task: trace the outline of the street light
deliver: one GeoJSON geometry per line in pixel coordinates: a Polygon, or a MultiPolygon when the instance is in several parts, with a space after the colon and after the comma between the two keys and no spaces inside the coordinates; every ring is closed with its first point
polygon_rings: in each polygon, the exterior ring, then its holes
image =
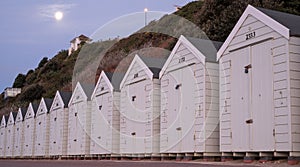
{"type": "Polygon", "coordinates": [[[144,9],[145,17],[145,27],[147,24],[147,15],[148,9],[146,8],[144,9]]]}

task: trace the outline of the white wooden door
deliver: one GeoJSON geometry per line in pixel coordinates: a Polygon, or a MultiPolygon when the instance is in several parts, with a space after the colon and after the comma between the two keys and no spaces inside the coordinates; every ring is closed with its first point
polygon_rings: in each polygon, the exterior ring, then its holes
{"type": "Polygon", "coordinates": [[[180,140],[181,136],[180,129],[180,93],[179,89],[175,89],[179,81],[178,79],[180,75],[180,71],[172,71],[165,76],[163,81],[161,82],[166,82],[166,83],[162,88],[162,92],[165,92],[161,95],[164,102],[164,104],[162,110],[162,114],[163,118],[162,123],[162,133],[166,134],[164,137],[166,142],[164,143],[166,144],[164,152],[177,153],[180,149],[180,144],[181,146],[180,140]]]}
{"type": "Polygon", "coordinates": [[[194,73],[192,69],[193,68],[186,67],[180,70],[181,74],[180,80],[181,79],[180,83],[181,85],[180,90],[181,108],[180,113],[182,130],[182,146],[181,151],[184,152],[194,152],[195,141],[194,138],[194,134],[195,128],[194,130],[195,120],[195,85],[196,87],[194,73]]]}
{"type": "Polygon", "coordinates": [[[251,137],[252,140],[250,144],[251,149],[258,151],[273,151],[275,143],[273,133],[273,125],[274,117],[272,100],[273,102],[273,79],[272,60],[270,47],[270,43],[271,42],[267,41],[262,43],[257,44],[251,47],[251,58],[252,86],[251,98],[252,102],[252,120],[253,118],[251,137]]]}
{"type": "Polygon", "coordinates": [[[231,76],[232,105],[232,115],[231,119],[232,135],[232,151],[248,151],[250,144],[250,126],[252,125],[246,123],[247,120],[251,119],[250,108],[249,89],[250,91],[250,77],[249,73],[245,73],[245,69],[244,67],[250,64],[250,47],[244,48],[231,53],[232,60],[231,63],[231,72],[232,78],[231,76]]]}
{"type": "Polygon", "coordinates": [[[273,111],[273,97],[272,60],[270,46],[270,42],[266,41],[255,45],[244,48],[231,53],[232,59],[232,85],[231,89],[232,93],[232,141],[233,151],[273,151],[275,143],[273,133],[274,116],[273,111]]]}
{"type": "Polygon", "coordinates": [[[108,103],[108,98],[110,94],[108,93],[107,93],[96,97],[96,103],[97,109],[96,116],[97,120],[95,120],[95,125],[98,125],[93,129],[97,132],[95,132],[97,135],[94,139],[96,143],[95,144],[97,145],[96,148],[99,148],[103,154],[106,153],[108,153],[110,150],[108,146],[109,132],[109,125],[107,125],[111,122],[109,118],[108,119],[108,114],[109,106],[112,105],[108,103]]]}

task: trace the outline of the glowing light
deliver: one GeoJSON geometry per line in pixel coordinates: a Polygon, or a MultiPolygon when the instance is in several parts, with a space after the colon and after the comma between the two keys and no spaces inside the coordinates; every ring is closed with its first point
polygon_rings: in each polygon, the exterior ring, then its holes
{"type": "Polygon", "coordinates": [[[63,20],[62,19],[63,17],[63,13],[59,11],[57,11],[54,16],[57,21],[63,20]]]}

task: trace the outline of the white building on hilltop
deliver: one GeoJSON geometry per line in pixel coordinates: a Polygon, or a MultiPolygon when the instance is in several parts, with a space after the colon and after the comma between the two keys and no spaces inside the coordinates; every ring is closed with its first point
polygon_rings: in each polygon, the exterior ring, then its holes
{"type": "Polygon", "coordinates": [[[68,53],[68,55],[70,55],[75,51],[79,49],[81,47],[82,43],[84,43],[92,41],[90,38],[82,34],[80,36],[76,37],[70,41],[70,47],[68,53]]]}

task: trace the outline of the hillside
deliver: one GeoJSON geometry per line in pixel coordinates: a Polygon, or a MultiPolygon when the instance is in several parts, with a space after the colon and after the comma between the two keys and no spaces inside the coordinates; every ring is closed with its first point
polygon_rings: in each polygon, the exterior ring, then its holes
{"type": "MultiPolygon", "coordinates": [[[[219,41],[224,41],[227,37],[248,4],[259,7],[267,8],[300,15],[300,2],[292,0],[207,0],[203,2],[199,1],[190,2],[174,13],[176,15],[166,15],[159,20],[150,22],[148,25],[136,33],[126,38],[117,41],[113,41],[113,45],[103,55],[99,53],[103,50],[103,46],[109,45],[110,41],[99,43],[86,44],[84,47],[92,52],[92,55],[82,55],[89,56],[87,60],[94,63],[99,68],[93,69],[88,69],[84,66],[86,62],[82,61],[76,69],[86,73],[78,73],[79,78],[88,72],[91,76],[93,83],[102,70],[113,71],[117,68],[121,71],[125,71],[131,59],[125,59],[134,52],[144,48],[151,47],[160,48],[168,50],[172,49],[176,42],[176,38],[183,34],[189,36],[199,36],[203,37],[204,34],[190,26],[188,30],[182,26],[182,19],[177,19],[173,16],[179,16],[188,20],[200,28],[206,35],[209,39],[219,41]],[[162,32],[166,32],[174,37],[166,35],[162,32]],[[120,65],[121,60],[123,63],[120,65]]],[[[37,101],[42,97],[46,97],[50,98],[54,97],[56,90],[71,90],[73,70],[79,54],[88,54],[79,50],[70,56],[67,56],[67,50],[61,50],[51,59],[45,58],[41,60],[37,68],[30,70],[25,74],[19,74],[15,80],[13,87],[22,87],[22,94],[16,97],[5,100],[3,98],[3,93],[0,97],[0,114],[4,114],[21,107],[27,106],[30,101],[37,101]]],[[[160,57],[167,56],[167,54],[159,52],[160,54],[153,53],[149,56],[158,56],[160,57]]],[[[73,72],[77,75],[77,70],[73,72]]]]}

